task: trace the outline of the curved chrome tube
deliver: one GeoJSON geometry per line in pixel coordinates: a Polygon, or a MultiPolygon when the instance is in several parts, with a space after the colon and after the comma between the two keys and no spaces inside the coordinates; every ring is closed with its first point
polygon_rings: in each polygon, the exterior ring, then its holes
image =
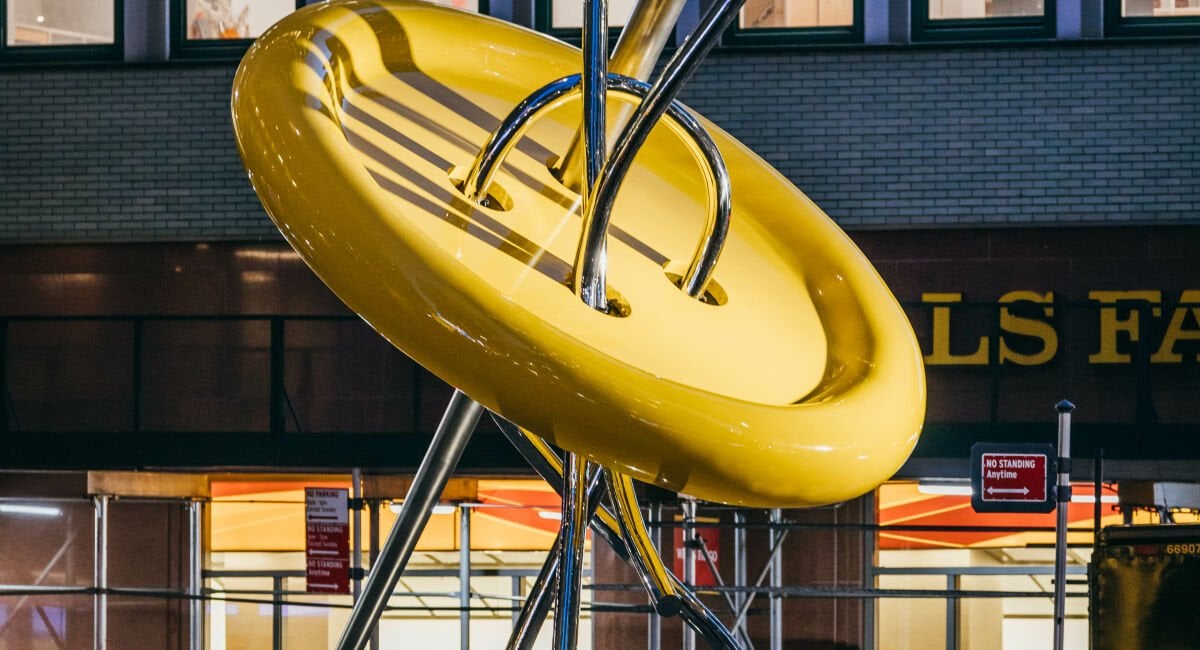
{"type": "MultiPolygon", "coordinates": [[[[594,190],[594,200],[586,206],[583,230],[575,261],[575,290],[588,303],[607,304],[605,281],[606,272],[604,243],[616,195],[637,153],[653,128],[675,102],[674,98],[725,29],[735,17],[744,0],[722,0],[707,12],[699,25],[670,60],[659,79],[647,93],[630,122],[621,133],[594,190]]],[[[699,268],[695,277],[691,272],[685,277],[685,291],[694,297],[702,296],[708,277],[701,275],[705,269],[699,268]]],[[[715,265],[715,254],[710,262],[715,265]]]]}
{"type": "Polygon", "coordinates": [[[651,598],[658,613],[664,616],[674,616],[680,612],[681,603],[673,582],[646,530],[637,502],[632,477],[606,469],[605,473],[609,491],[615,508],[622,535],[630,549],[630,554],[638,574],[651,598]]]}
{"type": "Polygon", "coordinates": [[[574,74],[555,80],[533,92],[516,106],[505,118],[493,133],[476,158],[466,176],[462,191],[470,201],[479,202],[486,189],[491,183],[499,165],[523,135],[538,115],[561,105],[579,91],[582,75],[574,74]]]}
{"type": "MultiPolygon", "coordinates": [[[[682,104],[674,100],[667,102],[663,111],[670,119],[667,123],[692,142],[694,151],[701,159],[710,210],[701,239],[685,274],[682,288],[689,296],[701,298],[711,276],[728,232],[731,207],[731,194],[728,170],[718,149],[707,132],[682,104]]],[[[533,121],[541,114],[570,100],[578,90],[581,75],[570,75],[543,86],[519,104],[502,122],[476,158],[466,177],[462,192],[476,202],[491,183],[500,163],[508,154],[533,121]]],[[[602,235],[606,233],[617,186],[608,181],[610,176],[602,173],[593,200],[585,203],[584,229],[576,262],[575,291],[590,305],[599,309],[607,308],[607,296],[602,286],[597,292],[594,282],[586,282],[587,270],[599,268],[599,280],[605,277],[606,249],[604,236],[590,236],[588,215],[593,215],[590,223],[603,225],[602,235]]],[[[629,77],[609,73],[607,80],[609,90],[640,99],[653,90],[649,84],[629,77]]],[[[629,167],[627,163],[621,174],[622,180],[629,167]]],[[[611,158],[605,170],[613,165],[611,158]]]]}

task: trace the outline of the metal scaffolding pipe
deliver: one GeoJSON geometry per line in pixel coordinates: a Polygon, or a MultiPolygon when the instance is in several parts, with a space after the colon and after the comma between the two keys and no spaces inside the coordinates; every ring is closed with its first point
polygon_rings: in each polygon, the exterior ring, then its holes
{"type": "Polygon", "coordinates": [[[205,618],[204,585],[203,502],[199,500],[192,500],[186,503],[188,523],[188,592],[191,597],[189,604],[189,650],[205,650],[205,618]]]}
{"type": "Polygon", "coordinates": [[[461,503],[458,507],[460,518],[460,564],[459,569],[460,591],[459,597],[460,611],[460,649],[465,650],[470,650],[470,621],[471,617],[470,608],[471,586],[471,553],[470,509],[461,503]]]}
{"type": "Polygon", "coordinates": [[[94,576],[93,583],[95,590],[93,616],[93,649],[98,650],[107,650],[107,604],[108,576],[108,533],[109,495],[97,495],[93,497],[94,509],[94,576]]]}
{"type": "Polygon", "coordinates": [[[431,510],[438,500],[464,449],[483,411],[483,407],[456,389],[427,451],[386,543],[381,550],[377,565],[372,571],[359,601],[355,605],[337,646],[338,650],[360,650],[364,647],[403,571],[429,518],[431,510]]]}

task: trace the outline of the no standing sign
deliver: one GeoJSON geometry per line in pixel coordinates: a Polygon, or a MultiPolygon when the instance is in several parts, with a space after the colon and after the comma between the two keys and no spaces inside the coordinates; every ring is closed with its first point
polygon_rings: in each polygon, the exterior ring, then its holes
{"type": "Polygon", "coordinates": [[[1054,482],[1056,471],[1056,454],[1053,444],[1006,444],[978,443],[972,446],[972,506],[976,512],[1017,512],[1042,513],[1054,510],[1056,502],[1054,496],[1054,482]]]}

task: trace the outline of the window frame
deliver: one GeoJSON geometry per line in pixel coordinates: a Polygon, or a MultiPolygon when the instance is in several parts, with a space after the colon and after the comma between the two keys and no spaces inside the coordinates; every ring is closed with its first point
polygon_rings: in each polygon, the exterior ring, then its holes
{"type": "Polygon", "coordinates": [[[1055,0],[1043,0],[1043,14],[1039,16],[1006,16],[986,18],[948,19],[933,19],[929,17],[929,0],[910,0],[911,14],[911,37],[913,42],[1016,41],[1041,40],[1054,40],[1057,35],[1057,16],[1055,0]]]}
{"type": "MultiPolygon", "coordinates": [[[[579,47],[582,42],[582,28],[553,28],[553,0],[534,0],[534,30],[579,47]]],[[[624,27],[623,25],[619,27],[610,26],[608,32],[609,47],[610,53],[615,46],[624,27]]],[[[666,49],[674,47],[675,37],[673,28],[671,37],[667,40],[666,49]]],[[[489,0],[480,0],[480,12],[483,14],[485,3],[489,0]]]]}
{"type": "Polygon", "coordinates": [[[740,9],[738,17],[724,33],[722,39],[722,47],[773,47],[795,45],[863,44],[865,40],[865,0],[853,0],[852,24],[845,26],[807,27],[746,28],[740,26],[740,9]]]}
{"type": "Polygon", "coordinates": [[[109,63],[124,60],[124,0],[113,0],[113,42],[108,44],[64,45],[8,45],[8,29],[9,5],[7,0],[3,0],[0,4],[0,64],[19,63],[109,63]]]}
{"type": "MultiPolygon", "coordinates": [[[[183,59],[226,60],[235,60],[241,58],[256,38],[236,39],[188,39],[187,34],[188,13],[187,8],[187,0],[171,0],[168,9],[169,15],[170,45],[169,58],[173,60],[183,59]]],[[[294,11],[301,9],[309,3],[305,0],[294,0],[294,11]]]]}
{"type": "Polygon", "coordinates": [[[1135,16],[1127,17],[1122,14],[1122,0],[1104,0],[1103,8],[1104,34],[1105,38],[1118,37],[1193,37],[1200,36],[1200,16],[1166,16],[1162,17],[1146,16],[1135,16]]]}

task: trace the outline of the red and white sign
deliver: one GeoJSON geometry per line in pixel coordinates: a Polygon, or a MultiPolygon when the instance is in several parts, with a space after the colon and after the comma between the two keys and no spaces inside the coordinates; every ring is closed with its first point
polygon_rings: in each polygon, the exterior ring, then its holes
{"type": "Polygon", "coordinates": [[[306,536],[306,591],[310,593],[325,593],[350,594],[350,563],[348,490],[335,488],[311,488],[305,488],[306,536]]]}
{"type": "MultiPolygon", "coordinates": [[[[692,528],[689,535],[701,538],[713,567],[719,568],[719,529],[712,527],[692,528]]],[[[697,547],[693,549],[692,558],[695,569],[693,586],[717,586],[718,584],[708,563],[704,560],[702,551],[697,547]]],[[[683,542],[683,531],[682,527],[675,527],[674,532],[674,554],[673,571],[681,580],[684,576],[685,550],[683,542]]]]}
{"type": "Polygon", "coordinates": [[[981,455],[981,472],[980,499],[985,502],[1045,502],[1048,498],[1047,492],[1049,464],[1048,456],[1041,454],[1031,454],[986,452],[981,455]]]}

